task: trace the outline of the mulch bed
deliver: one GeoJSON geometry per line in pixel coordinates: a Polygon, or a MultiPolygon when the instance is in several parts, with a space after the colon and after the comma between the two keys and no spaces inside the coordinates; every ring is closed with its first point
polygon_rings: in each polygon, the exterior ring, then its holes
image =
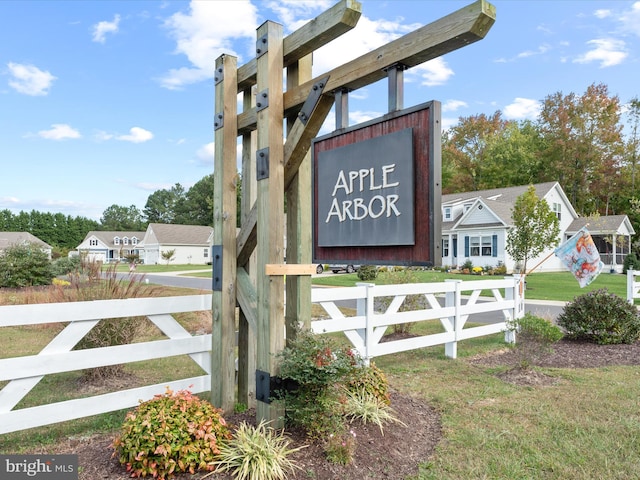
{"type": "MultiPolygon", "coordinates": [[[[423,402],[397,392],[392,393],[392,405],[395,415],[403,423],[391,423],[385,426],[383,434],[376,425],[355,423],[351,426],[356,434],[357,448],[353,463],[345,467],[327,462],[321,445],[310,443],[302,432],[289,431],[293,446],[305,444],[309,446],[296,453],[293,458],[302,469],[287,477],[295,480],[311,478],[317,480],[403,479],[418,472],[418,464],[428,460],[442,436],[440,420],[437,410],[423,402]]],[[[544,367],[573,368],[589,368],[616,365],[640,365],[640,344],[603,346],[568,340],[562,340],[554,346],[554,351],[537,363],[544,367]]],[[[66,439],[54,446],[49,446],[41,453],[78,453],[81,470],[79,480],[122,480],[130,478],[116,460],[111,457],[111,443],[114,437],[110,434],[66,439]]],[[[500,376],[506,381],[518,384],[541,386],[550,384],[556,380],[534,369],[509,368],[500,376]]],[[[498,366],[515,367],[517,359],[511,350],[505,349],[490,354],[465,360],[479,366],[498,366]]],[[[177,475],[176,480],[199,479],[206,478],[218,480],[229,480],[233,476],[220,474],[177,475]]],[[[253,411],[226,418],[230,423],[237,424],[242,421],[255,422],[253,411]]]]}

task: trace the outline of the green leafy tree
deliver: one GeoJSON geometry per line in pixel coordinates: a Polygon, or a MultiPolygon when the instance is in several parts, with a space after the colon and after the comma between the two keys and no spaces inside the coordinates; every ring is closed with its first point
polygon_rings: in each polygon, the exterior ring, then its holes
{"type": "Polygon", "coordinates": [[[102,230],[111,231],[140,231],[145,230],[146,226],[145,222],[144,222],[142,213],[134,204],[128,207],[116,205],[115,204],[110,206],[104,211],[100,221],[102,230]]]}
{"type": "Polygon", "coordinates": [[[167,262],[167,266],[175,257],[176,250],[175,249],[171,249],[171,250],[162,251],[161,254],[162,258],[167,262]]]}
{"type": "Polygon", "coordinates": [[[146,218],[149,223],[159,223],[170,224],[177,223],[176,221],[179,217],[179,213],[184,210],[185,194],[185,190],[178,182],[170,189],[164,189],[156,191],[149,196],[143,211],[146,218]]]}
{"type": "Polygon", "coordinates": [[[5,287],[16,288],[39,285],[46,285],[51,284],[53,275],[51,263],[46,253],[38,246],[34,244],[17,244],[7,247],[0,255],[0,287],[5,287]]]}
{"type": "Polygon", "coordinates": [[[213,226],[213,199],[214,189],[213,174],[209,174],[194,184],[186,193],[184,201],[181,205],[181,209],[177,212],[176,223],[183,224],[213,226]]]}
{"type": "Polygon", "coordinates": [[[558,218],[551,210],[547,202],[536,195],[535,186],[530,186],[527,191],[517,198],[512,213],[513,225],[507,234],[506,250],[515,261],[522,264],[522,272],[527,273],[527,261],[535,257],[551,246],[556,246],[559,241],[558,237],[560,232],[558,218]]]}

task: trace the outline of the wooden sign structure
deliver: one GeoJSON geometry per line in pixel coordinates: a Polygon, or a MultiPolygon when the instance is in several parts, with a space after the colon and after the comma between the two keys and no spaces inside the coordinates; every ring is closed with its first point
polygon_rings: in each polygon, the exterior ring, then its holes
{"type": "MultiPolygon", "coordinates": [[[[398,72],[433,59],[484,38],[495,21],[495,7],[484,0],[478,1],[315,78],[311,75],[311,55],[315,50],[356,26],[361,14],[361,4],[354,0],[343,0],[285,38],[281,25],[268,21],[257,28],[256,57],[238,68],[236,56],[223,55],[216,59],[214,127],[215,150],[214,171],[214,220],[211,388],[211,402],[229,413],[237,402],[256,406],[256,418],[280,422],[282,413],[276,403],[270,403],[271,389],[279,374],[278,355],[293,334],[297,323],[310,324],[311,282],[307,265],[311,263],[311,184],[310,147],[336,100],[336,117],[346,118],[346,99],[349,92],[388,77],[391,84],[401,78],[398,72]],[[242,183],[241,228],[236,229],[236,187],[239,176],[236,164],[238,136],[242,136],[242,183]],[[237,400],[235,377],[236,306],[238,310],[238,345],[237,400]],[[243,95],[243,112],[237,112],[238,94],[243,95]],[[285,68],[287,75],[286,91],[282,88],[285,68]],[[286,226],[284,209],[285,195],[287,200],[286,226]],[[288,128],[285,141],[283,124],[288,128]],[[285,273],[287,277],[285,311],[285,273]],[[285,228],[287,266],[285,261],[285,228]]],[[[389,104],[391,110],[401,102],[397,95],[402,89],[390,89],[389,104]]]]}

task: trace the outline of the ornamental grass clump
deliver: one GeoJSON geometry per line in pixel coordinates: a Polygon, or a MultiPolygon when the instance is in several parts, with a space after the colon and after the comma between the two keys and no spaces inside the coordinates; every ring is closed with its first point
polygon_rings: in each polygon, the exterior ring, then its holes
{"type": "Polygon", "coordinates": [[[142,403],[134,410],[127,413],[120,435],[113,441],[114,454],[132,477],[151,477],[161,479],[171,478],[174,473],[182,472],[211,471],[215,469],[214,462],[220,453],[220,446],[232,439],[232,434],[221,414],[222,410],[216,408],[208,402],[199,398],[187,390],[173,392],[168,387],[165,394],[157,395],[151,400],[142,403]]]}
{"type": "Polygon", "coordinates": [[[557,324],[565,329],[567,337],[578,340],[582,340],[602,345],[609,344],[632,344],[640,338],[640,316],[635,306],[628,303],[623,299],[604,288],[576,297],[573,302],[569,303],[558,317],[557,324]]]}
{"type": "Polygon", "coordinates": [[[392,422],[404,424],[396,417],[394,412],[389,405],[382,401],[375,395],[368,392],[364,389],[353,391],[346,390],[346,400],[343,407],[345,416],[353,420],[359,419],[363,424],[372,423],[376,425],[380,428],[381,433],[384,433],[383,428],[384,424],[392,422]]]}
{"type": "Polygon", "coordinates": [[[532,314],[527,312],[523,317],[507,323],[508,329],[516,334],[516,342],[513,346],[515,354],[518,360],[517,368],[526,369],[536,364],[546,355],[553,351],[553,344],[559,341],[563,336],[562,330],[556,325],[552,324],[549,320],[532,314]]]}
{"type": "Polygon", "coordinates": [[[229,471],[239,480],[283,480],[287,478],[287,474],[301,468],[288,457],[293,453],[307,446],[290,448],[290,439],[285,436],[284,430],[277,431],[262,421],[256,426],[243,423],[237,428],[232,439],[220,446],[220,452],[218,458],[214,463],[218,471],[224,472],[229,471]]]}

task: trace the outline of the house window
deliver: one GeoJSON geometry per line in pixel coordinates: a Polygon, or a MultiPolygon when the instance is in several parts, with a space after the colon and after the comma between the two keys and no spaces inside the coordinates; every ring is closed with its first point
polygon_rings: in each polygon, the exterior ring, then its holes
{"type": "Polygon", "coordinates": [[[123,243],[124,245],[128,245],[129,244],[129,240],[128,237],[124,236],[126,237],[123,237],[123,243]]]}
{"type": "Polygon", "coordinates": [[[133,236],[135,237],[132,237],[131,242],[133,245],[137,245],[138,241],[137,237],[133,236]]]}
{"type": "Polygon", "coordinates": [[[205,248],[204,251],[204,258],[208,258],[208,248],[205,248]]]}
{"type": "Polygon", "coordinates": [[[113,240],[114,245],[119,245],[120,243],[120,238],[116,236],[115,238],[114,236],[114,242],[113,240]]]}
{"type": "Polygon", "coordinates": [[[91,246],[98,246],[98,240],[96,239],[90,239],[89,244],[91,246]]]}
{"type": "Polygon", "coordinates": [[[471,208],[472,204],[470,203],[468,204],[464,204],[463,208],[465,213],[471,208]]]}
{"type": "Polygon", "coordinates": [[[469,256],[494,256],[495,241],[496,242],[495,236],[476,236],[472,237],[469,237],[469,256]]]}
{"type": "Polygon", "coordinates": [[[444,208],[444,219],[445,221],[449,221],[453,218],[452,217],[451,207],[448,207],[444,208]]]}
{"type": "Polygon", "coordinates": [[[561,204],[559,203],[553,203],[552,206],[552,210],[556,215],[559,221],[560,219],[561,221],[561,204]]]}
{"type": "Polygon", "coordinates": [[[444,257],[448,257],[449,255],[449,239],[447,238],[443,239],[442,240],[442,256],[444,257]]]}

